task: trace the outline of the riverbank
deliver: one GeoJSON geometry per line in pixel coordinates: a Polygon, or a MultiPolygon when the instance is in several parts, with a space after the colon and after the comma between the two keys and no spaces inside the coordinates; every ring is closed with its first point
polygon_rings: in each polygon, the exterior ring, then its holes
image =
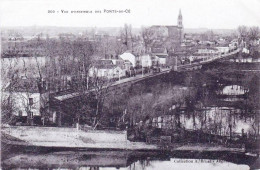
{"type": "Polygon", "coordinates": [[[87,131],[77,130],[76,128],[46,127],[19,126],[13,126],[11,127],[5,127],[1,129],[2,137],[2,141],[7,144],[12,145],[32,146],[39,147],[67,148],[90,149],[94,148],[97,149],[112,149],[135,150],[154,150],[158,147],[154,145],[149,145],[142,142],[131,142],[127,140],[126,133],[125,131],[87,131]]]}
{"type": "Polygon", "coordinates": [[[10,127],[5,127],[1,129],[2,142],[8,145],[29,147],[50,148],[62,150],[100,150],[132,150],[155,151],[159,151],[163,150],[168,151],[214,151],[244,153],[246,149],[240,148],[230,148],[218,145],[192,144],[180,145],[182,144],[174,144],[169,147],[163,147],[159,145],[149,144],[142,142],[132,142],[127,140],[127,136],[126,131],[92,131],[94,130],[86,131],[78,130],[75,128],[53,127],[43,127],[21,126],[12,126],[10,127]]]}

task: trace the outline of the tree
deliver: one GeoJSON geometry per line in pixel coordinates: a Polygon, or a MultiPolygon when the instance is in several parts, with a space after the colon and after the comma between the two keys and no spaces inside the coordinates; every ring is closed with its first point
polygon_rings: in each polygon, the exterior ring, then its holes
{"type": "Polygon", "coordinates": [[[260,35],[260,31],[259,27],[255,26],[254,27],[250,27],[249,30],[249,34],[248,32],[249,36],[249,39],[253,41],[258,39],[260,35]]]}
{"type": "Polygon", "coordinates": [[[211,29],[210,31],[207,31],[202,34],[201,35],[201,39],[205,41],[213,41],[214,37],[214,33],[211,29]]]}
{"type": "Polygon", "coordinates": [[[12,123],[15,118],[14,114],[13,113],[18,110],[17,109],[15,103],[14,88],[10,85],[15,85],[19,82],[17,82],[19,71],[17,67],[18,63],[18,60],[14,60],[13,58],[4,58],[6,59],[2,59],[1,68],[1,119],[2,125],[12,123]]]}
{"type": "Polygon", "coordinates": [[[92,60],[93,60],[92,56],[94,53],[94,48],[92,43],[87,41],[85,41],[87,42],[78,40],[73,42],[73,58],[77,60],[76,63],[76,65],[74,65],[75,72],[78,77],[78,81],[77,86],[78,90],[84,93],[87,89],[88,91],[89,81],[88,72],[92,65],[92,60]]]}
{"type": "Polygon", "coordinates": [[[111,37],[107,34],[106,34],[100,39],[102,40],[97,43],[98,53],[101,56],[107,58],[109,58],[116,53],[115,45],[116,41],[114,37],[111,37]]]}
{"type": "Polygon", "coordinates": [[[154,38],[153,37],[155,33],[155,31],[150,28],[142,27],[141,32],[141,34],[143,41],[145,49],[145,53],[149,52],[148,49],[148,48],[152,43],[154,38]]]}
{"type": "Polygon", "coordinates": [[[130,49],[133,50],[133,39],[132,30],[132,26],[130,25],[125,24],[123,29],[121,31],[121,36],[122,42],[127,48],[128,51],[130,49]]]}
{"type": "Polygon", "coordinates": [[[239,35],[241,39],[241,40],[245,41],[248,35],[248,28],[245,26],[239,26],[237,29],[239,35]]]}
{"type": "Polygon", "coordinates": [[[125,45],[122,43],[122,39],[119,38],[115,40],[114,47],[116,56],[117,56],[121,54],[127,49],[125,45]]]}
{"type": "Polygon", "coordinates": [[[91,91],[94,95],[96,104],[95,111],[94,120],[92,125],[95,130],[97,126],[101,121],[104,115],[103,108],[104,110],[104,102],[108,94],[108,90],[111,84],[111,80],[107,78],[103,77],[100,77],[98,74],[98,70],[95,70],[93,76],[91,80],[92,80],[92,85],[93,89],[91,91]]]}

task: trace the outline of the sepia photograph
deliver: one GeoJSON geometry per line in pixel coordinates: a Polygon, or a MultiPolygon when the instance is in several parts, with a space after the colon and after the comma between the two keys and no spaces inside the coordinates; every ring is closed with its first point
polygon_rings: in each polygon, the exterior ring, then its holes
{"type": "Polygon", "coordinates": [[[1,134],[1,170],[174,170],[260,170],[260,0],[0,0],[0,27],[1,77],[0,81],[1,95],[1,120],[0,124],[1,134]]]}

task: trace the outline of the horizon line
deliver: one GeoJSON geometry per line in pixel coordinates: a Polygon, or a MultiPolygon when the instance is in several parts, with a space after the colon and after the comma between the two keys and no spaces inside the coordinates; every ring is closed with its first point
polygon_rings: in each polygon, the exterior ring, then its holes
{"type": "MultiPolygon", "coordinates": [[[[60,25],[62,26],[48,25],[31,25],[17,26],[19,25],[11,26],[3,26],[3,25],[0,27],[5,28],[9,28],[26,27],[55,27],[72,28],[123,28],[124,26],[125,25],[119,26],[68,26],[60,25]]],[[[259,25],[247,26],[249,25],[240,25],[235,28],[217,28],[201,27],[184,27],[184,31],[186,29],[202,29],[217,30],[221,30],[219,29],[226,30],[234,30],[238,28],[239,26],[256,27],[260,27],[259,25]]],[[[143,26],[131,27],[134,28],[151,27],[152,26],[175,26],[173,25],[148,25],[150,26],[146,25],[141,25],[143,26]]],[[[129,24],[127,25],[131,25],[133,24],[129,24]]]]}

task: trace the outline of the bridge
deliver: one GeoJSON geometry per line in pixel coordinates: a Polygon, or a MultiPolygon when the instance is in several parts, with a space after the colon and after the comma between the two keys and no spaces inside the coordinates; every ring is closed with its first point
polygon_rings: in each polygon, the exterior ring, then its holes
{"type": "MultiPolygon", "coordinates": [[[[165,68],[167,69],[162,69],[162,71],[158,73],[155,74],[151,73],[143,75],[137,75],[134,77],[125,78],[114,82],[113,83],[109,83],[108,85],[103,87],[103,89],[109,88],[109,90],[113,90],[119,87],[119,86],[121,87],[129,85],[134,84],[141,81],[154,77],[169,73],[172,70],[165,68]]],[[[54,99],[61,102],[67,100],[71,99],[77,97],[83,94],[79,92],[72,92],[74,93],[69,93],[56,96],[54,96],[54,99]]],[[[85,94],[87,94],[95,91],[95,89],[90,89],[90,90],[85,92],[85,94]]]]}
{"type": "MultiPolygon", "coordinates": [[[[108,85],[103,87],[103,89],[109,88],[109,90],[114,90],[120,87],[128,86],[144,80],[148,79],[165,74],[169,73],[171,71],[179,71],[192,70],[202,67],[202,65],[206,64],[219,60],[228,58],[240,52],[241,50],[242,49],[237,49],[229,53],[216,56],[210,56],[206,57],[203,61],[187,64],[184,65],[174,66],[174,68],[165,68],[160,71],[161,72],[155,73],[150,73],[143,75],[137,75],[134,77],[125,78],[109,84],[108,85]]],[[[83,92],[70,92],[72,93],[67,93],[59,95],[53,96],[53,99],[56,101],[61,102],[78,97],[84,94],[81,93],[83,92]]],[[[87,94],[95,91],[95,89],[91,89],[83,93],[87,94]]]]}
{"type": "Polygon", "coordinates": [[[203,61],[197,62],[192,63],[183,65],[175,66],[174,69],[175,71],[192,70],[198,68],[200,68],[202,65],[210,63],[218,60],[225,59],[226,59],[233,56],[233,55],[238,53],[242,50],[239,48],[229,53],[224,54],[220,54],[216,56],[209,56],[204,58],[203,61]]]}

